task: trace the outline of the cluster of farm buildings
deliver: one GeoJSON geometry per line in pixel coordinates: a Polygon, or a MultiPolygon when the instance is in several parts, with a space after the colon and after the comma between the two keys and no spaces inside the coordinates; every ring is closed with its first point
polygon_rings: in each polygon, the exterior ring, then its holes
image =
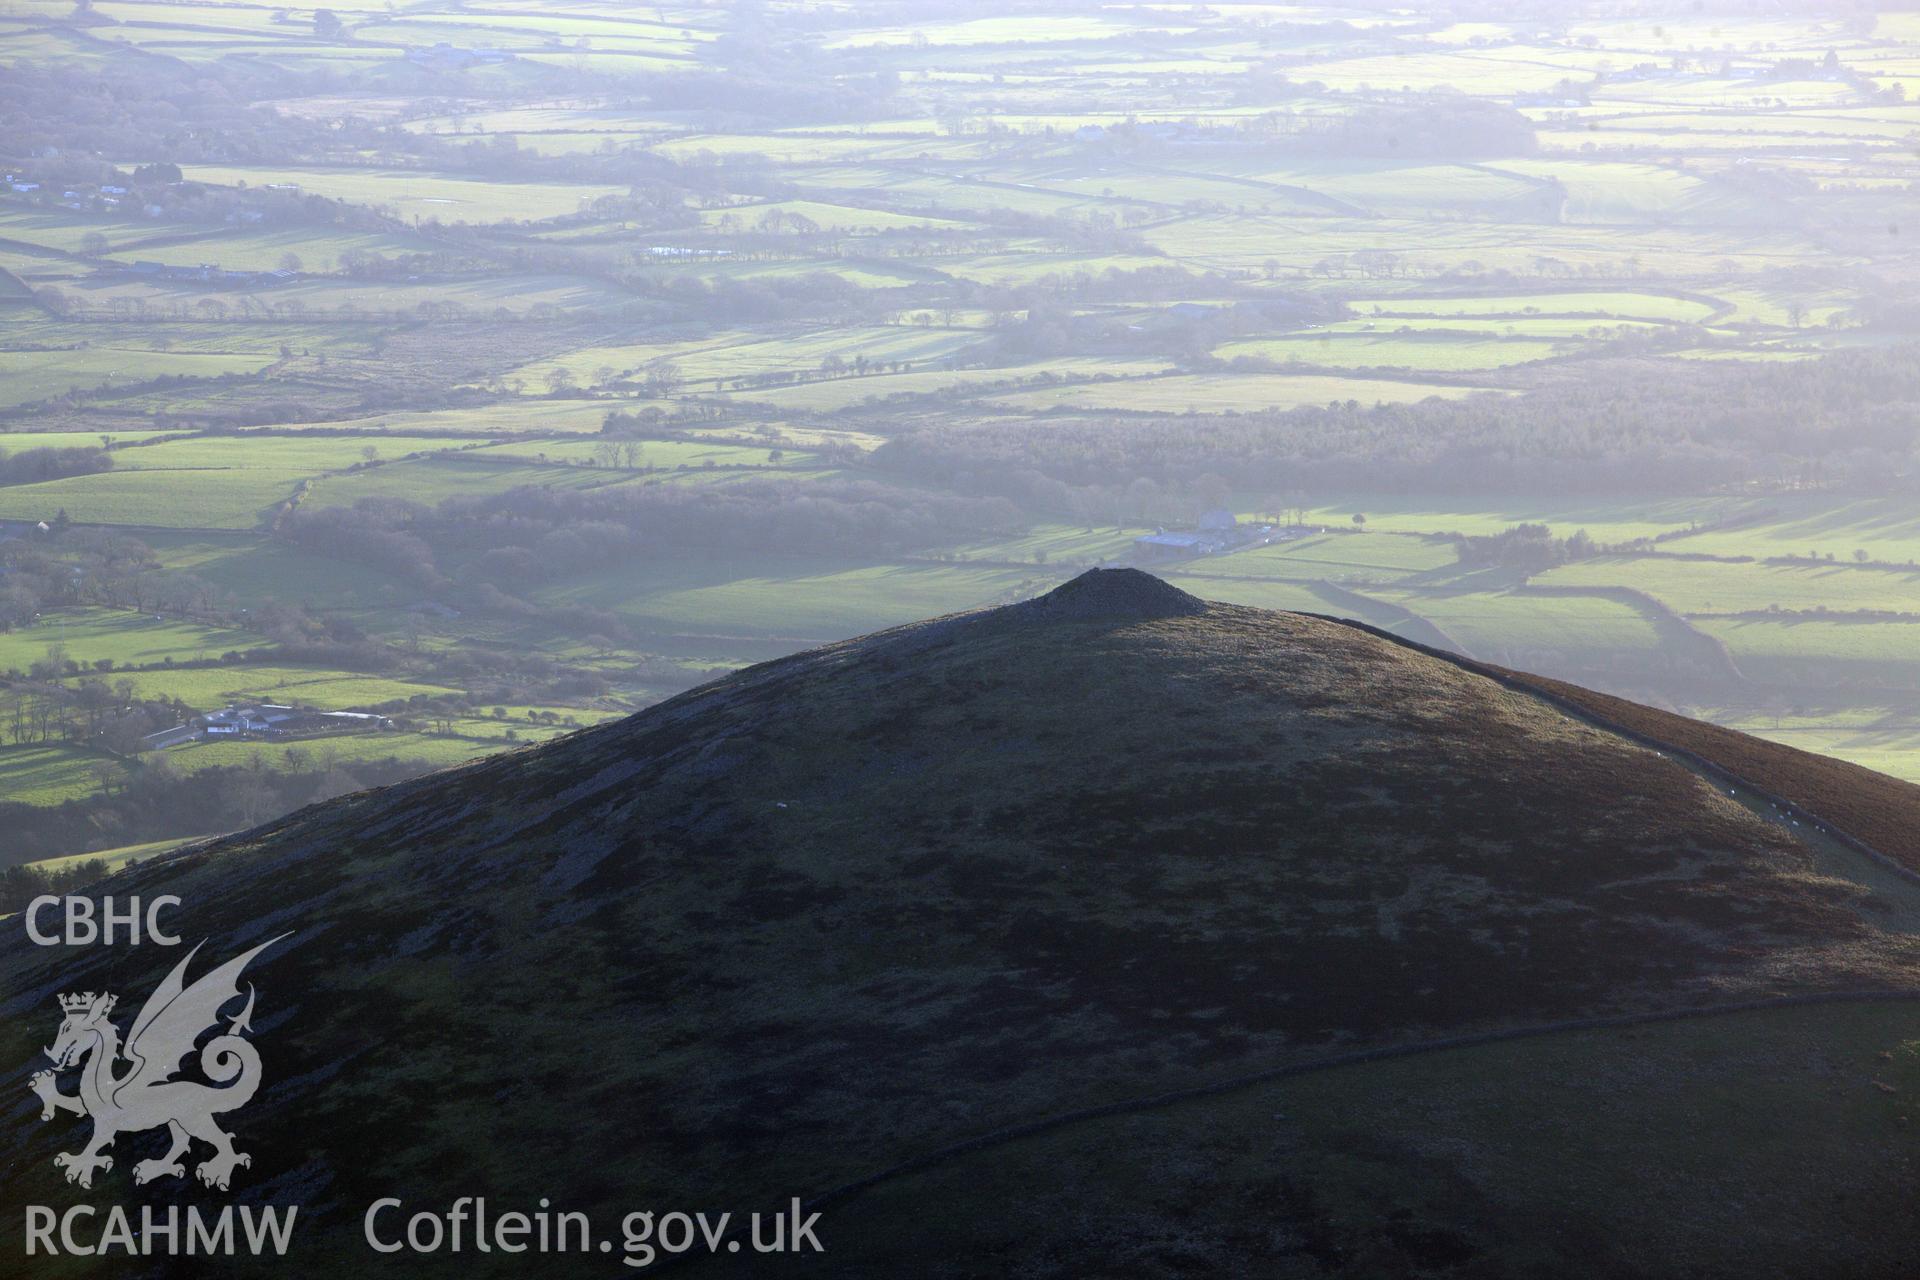
{"type": "Polygon", "coordinates": [[[218,264],[204,263],[196,266],[172,265],[146,260],[138,260],[127,266],[114,268],[116,273],[171,282],[259,285],[289,283],[299,278],[299,272],[286,269],[255,271],[222,268],[218,264]]]}
{"type": "Polygon", "coordinates": [[[439,42],[430,47],[412,47],[405,54],[407,61],[415,65],[435,69],[462,69],[478,65],[496,65],[513,60],[514,55],[499,49],[483,47],[469,49],[457,47],[447,42],[439,42]]]}
{"type": "MultiPolygon", "coordinates": [[[[34,202],[54,203],[71,211],[92,212],[116,210],[133,195],[127,186],[115,184],[81,184],[69,187],[62,185],[50,188],[21,174],[9,172],[0,176],[6,191],[34,202]]],[[[159,205],[146,205],[144,211],[151,217],[158,217],[163,211],[159,205]]]]}
{"type": "Polygon", "coordinates": [[[191,719],[183,724],[145,737],[146,748],[157,749],[191,741],[233,739],[279,740],[387,730],[394,727],[390,717],[366,712],[326,711],[281,704],[252,704],[243,706],[235,705],[191,719]]]}
{"type": "Polygon", "coordinates": [[[1133,544],[1136,560],[1158,560],[1217,555],[1253,547],[1288,542],[1310,535],[1314,530],[1298,525],[1283,526],[1269,523],[1241,523],[1229,510],[1217,509],[1203,514],[1193,529],[1181,531],[1157,528],[1154,533],[1136,538],[1133,544]]]}

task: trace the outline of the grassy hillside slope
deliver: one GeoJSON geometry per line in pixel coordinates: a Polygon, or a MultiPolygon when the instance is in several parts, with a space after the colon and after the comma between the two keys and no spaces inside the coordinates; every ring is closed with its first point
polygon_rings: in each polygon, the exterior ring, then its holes
{"type": "MultiPolygon", "coordinates": [[[[618,723],[298,813],[276,824],[122,871],[105,892],[181,895],[178,932],[210,941],[206,963],[292,929],[254,968],[268,1086],[235,1124],[255,1157],[241,1196],[308,1205],[301,1257],[330,1263],[360,1256],[359,1210],[382,1194],[441,1205],[464,1193],[618,1213],[641,1205],[766,1208],[1007,1127],[1350,1052],[1578,1019],[1830,992],[1920,990],[1920,944],[1902,928],[1913,906],[1819,869],[1808,847],[1671,759],[1447,661],[1314,617],[1203,603],[1141,573],[1093,572],[1034,602],[905,627],[750,668],[618,723]]],[[[19,1100],[64,989],[114,990],[132,1006],[177,958],[155,949],[49,953],[9,933],[0,944],[0,1090],[19,1100]]],[[[1211,1111],[1188,1147],[1171,1140],[1148,1175],[1058,1131],[1062,1166],[1123,1205],[1186,1178],[1237,1178],[1212,1152],[1240,1126],[1211,1111]]],[[[75,1198],[50,1161],[75,1135],[17,1104],[0,1114],[0,1196],[59,1205],[75,1198]]],[[[1520,1274],[1551,1242],[1492,1177],[1475,1254],[1489,1274],[1520,1274]]],[[[1090,1221],[1072,1217],[1022,1246],[1041,1274],[1065,1274],[1090,1221]]],[[[1453,1201],[1440,1179],[1474,1174],[1436,1135],[1429,1164],[1399,1168],[1437,1213],[1453,1201]]],[[[848,1209],[848,1251],[915,1248],[914,1226],[848,1209]]],[[[126,1138],[104,1187],[125,1200],[173,1194],[126,1178],[141,1143],[126,1138]]],[[[1514,1090],[1566,1120],[1588,1107],[1582,1093],[1550,1082],[1514,1090]]],[[[941,1229],[984,1240],[1007,1222],[961,1204],[941,1229]]],[[[1271,1207],[1275,1240],[1303,1210],[1243,1182],[1233,1194],[1271,1207]]],[[[1766,1181],[1777,1167],[1747,1161],[1750,1133],[1726,1131],[1719,1155],[1766,1181]]],[[[1604,1216],[1656,1207],[1629,1196],[1592,1202],[1590,1230],[1630,1227],[1604,1216]]],[[[1915,1152],[1896,1136],[1861,1178],[1882,1178],[1915,1152]]],[[[1651,1087],[1629,1042],[1617,1051],[1624,1089],[1651,1087]]],[[[1599,1151],[1596,1178],[1637,1179],[1631,1161],[1599,1151]]],[[[1359,1086],[1340,1106],[1363,1129],[1374,1100],[1359,1086]]],[[[982,1199],[1014,1194],[986,1160],[982,1199]]]]}

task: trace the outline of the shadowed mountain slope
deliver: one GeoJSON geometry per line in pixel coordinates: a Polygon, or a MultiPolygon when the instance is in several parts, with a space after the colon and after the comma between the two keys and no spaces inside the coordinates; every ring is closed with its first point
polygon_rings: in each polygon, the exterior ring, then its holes
{"type": "MultiPolygon", "coordinates": [[[[252,968],[267,1086],[234,1124],[256,1157],[240,1196],[307,1205],[310,1256],[357,1256],[360,1209],[382,1194],[439,1206],[468,1193],[596,1210],[766,1207],[1003,1127],[1350,1050],[1577,1018],[1821,992],[1920,989],[1914,901],[1837,874],[1790,833],[1667,756],[1439,658],[1324,619],[1202,603],[1146,574],[1088,574],[1037,601],[900,628],[748,669],[613,725],[295,814],[277,824],[121,873],[104,891],[181,896],[174,927],[216,961],[290,929],[252,968]]],[[[24,1087],[67,989],[117,990],[131,1008],[178,957],[163,950],[39,950],[10,930],[0,948],[4,1194],[11,1204],[69,1202],[50,1157],[75,1143],[71,1124],[41,1125],[24,1087]]],[[[128,1181],[139,1143],[129,1138],[103,1187],[125,1200],[178,1194],[128,1181]]]]}
{"type": "Polygon", "coordinates": [[[1695,754],[1807,810],[1911,870],[1920,872],[1920,786],[1851,763],[1787,746],[1545,677],[1507,672],[1524,682],[1600,717],[1695,754]]]}

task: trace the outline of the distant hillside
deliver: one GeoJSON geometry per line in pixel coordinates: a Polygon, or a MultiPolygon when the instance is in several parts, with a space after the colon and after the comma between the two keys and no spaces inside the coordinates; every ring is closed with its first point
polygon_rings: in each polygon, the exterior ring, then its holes
{"type": "MultiPolygon", "coordinates": [[[[361,1260],[360,1211],[381,1195],[430,1206],[481,1193],[500,1206],[545,1198],[615,1220],[628,1208],[766,1209],[909,1165],[825,1206],[823,1260],[766,1259],[767,1274],[1733,1275],[1763,1259],[1800,1274],[1875,1274],[1918,1247],[1905,1097],[1920,1085],[1920,1006],[1853,1000],[1858,993],[1920,994],[1920,888],[1837,842],[1818,841],[1658,750],[1458,664],[1329,619],[1204,603],[1140,572],[1094,571],[1033,602],[903,627],[747,669],[622,721],[428,777],[318,805],[264,828],[122,871],[103,892],[181,895],[177,930],[221,959],[291,929],[253,968],[266,1088],[232,1123],[256,1158],[235,1187],[241,1199],[306,1205],[299,1256],[317,1266],[361,1260]],[[1818,996],[1844,1001],[1622,1028],[1617,1019],[1818,996]],[[1362,1062],[1372,1052],[1453,1039],[1456,1050],[1362,1062]],[[1338,1057],[1349,1065],[1290,1078],[1276,1071],[1338,1057]],[[1500,1037],[1577,1022],[1558,1037],[1500,1037]]],[[[2,1194],[9,1204],[75,1202],[50,1160],[79,1130],[40,1122],[25,1089],[68,989],[116,990],[129,1012],[178,957],[159,949],[50,953],[9,930],[0,946],[2,1194]]],[[[175,1195],[131,1185],[132,1139],[92,1199],[175,1195]]],[[[1920,816],[1920,788],[1881,788],[1875,811],[1920,816]]],[[[513,1260],[464,1255],[446,1273],[511,1274],[513,1260]]],[[[1677,735],[1690,723],[1648,713],[1635,728],[1677,735]]],[[[1717,734],[1692,746],[1710,754],[1748,741],[1717,734]]]]}

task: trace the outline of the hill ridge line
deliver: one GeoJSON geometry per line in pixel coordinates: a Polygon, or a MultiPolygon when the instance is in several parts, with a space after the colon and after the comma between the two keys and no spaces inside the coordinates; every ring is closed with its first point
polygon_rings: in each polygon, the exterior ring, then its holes
{"type": "Polygon", "coordinates": [[[1787,816],[1807,819],[1823,834],[1911,883],[1920,886],[1920,872],[1885,853],[1815,812],[1699,753],[1642,731],[1577,703],[1552,690],[1532,683],[1526,674],[1498,667],[1468,656],[1440,650],[1352,618],[1310,613],[1306,615],[1373,635],[1440,660],[1468,672],[1490,680],[1508,690],[1530,696],[1579,721],[1641,745],[1671,755],[1718,780],[1752,792],[1787,816]]]}

